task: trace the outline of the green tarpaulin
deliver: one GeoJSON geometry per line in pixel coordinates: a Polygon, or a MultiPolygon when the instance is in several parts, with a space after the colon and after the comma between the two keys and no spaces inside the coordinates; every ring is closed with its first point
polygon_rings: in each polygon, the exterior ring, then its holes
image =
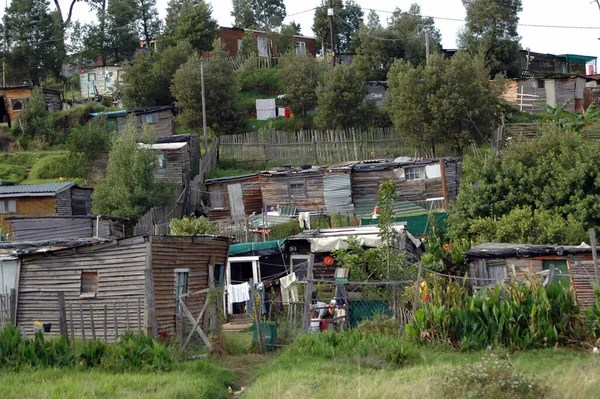
{"type": "MultiPolygon", "coordinates": [[[[402,217],[396,217],[395,222],[406,222],[408,231],[414,235],[431,234],[431,225],[427,223],[428,218],[428,214],[423,214],[421,215],[402,217]],[[427,226],[427,232],[425,230],[427,226]]],[[[434,216],[436,225],[441,232],[445,232],[447,229],[447,214],[444,212],[436,212],[432,214],[434,216]]],[[[378,224],[378,219],[364,218],[361,221],[361,225],[374,225],[378,224]]]]}
{"type": "Polygon", "coordinates": [[[272,241],[260,242],[249,243],[235,244],[230,246],[229,256],[264,256],[277,254],[285,249],[285,244],[286,240],[276,240],[272,241]]]}

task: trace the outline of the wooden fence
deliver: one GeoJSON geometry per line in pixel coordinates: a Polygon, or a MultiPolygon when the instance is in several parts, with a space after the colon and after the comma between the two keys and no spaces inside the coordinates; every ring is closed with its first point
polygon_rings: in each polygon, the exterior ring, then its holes
{"type": "Polygon", "coordinates": [[[134,235],[165,235],[170,234],[170,220],[173,218],[182,216],[183,207],[180,203],[179,205],[171,206],[155,207],[151,209],[140,219],[134,228],[134,235]]]}
{"type": "MultiPolygon", "coordinates": [[[[421,151],[409,144],[407,140],[401,137],[392,128],[373,128],[366,130],[350,129],[343,131],[317,131],[311,130],[296,132],[264,131],[235,135],[229,135],[221,137],[220,151],[220,159],[240,162],[267,163],[274,161],[292,164],[331,164],[354,160],[393,158],[400,156],[431,156],[425,151],[421,151]]],[[[451,154],[442,154],[438,151],[438,156],[451,154]]]]}
{"type": "Polygon", "coordinates": [[[14,304],[13,302],[15,298],[14,289],[12,289],[10,294],[6,294],[0,295],[0,328],[4,329],[8,323],[14,324],[14,304]]]}
{"type": "MultiPolygon", "coordinates": [[[[539,135],[538,131],[542,125],[539,123],[508,123],[499,127],[498,131],[502,133],[494,134],[494,142],[498,142],[498,147],[501,148],[505,145],[508,139],[516,138],[525,139],[532,139],[538,137],[539,135]]],[[[582,134],[585,139],[600,139],[600,128],[597,126],[584,127],[582,134]]]]}

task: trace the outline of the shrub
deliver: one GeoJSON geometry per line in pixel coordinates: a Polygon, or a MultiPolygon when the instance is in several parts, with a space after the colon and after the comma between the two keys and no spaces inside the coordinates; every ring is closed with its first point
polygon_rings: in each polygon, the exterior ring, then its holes
{"type": "Polygon", "coordinates": [[[258,57],[254,56],[247,59],[243,64],[240,69],[237,70],[236,75],[238,86],[241,91],[254,91],[266,94],[276,94],[278,91],[278,83],[277,70],[273,69],[259,68],[258,64],[259,60],[258,57]]]}
{"type": "Polygon", "coordinates": [[[170,371],[174,364],[174,359],[172,355],[166,347],[156,341],[150,336],[143,333],[136,334],[132,332],[127,332],[121,336],[118,344],[109,346],[105,356],[102,360],[102,367],[113,372],[136,371],[170,371]]]}
{"type": "Polygon", "coordinates": [[[360,323],[357,327],[357,331],[361,332],[367,335],[376,334],[382,335],[398,336],[400,332],[398,321],[387,316],[383,315],[376,315],[371,318],[360,323]]]}
{"type": "Polygon", "coordinates": [[[549,389],[528,378],[517,370],[515,366],[507,359],[492,354],[483,358],[481,362],[471,365],[461,366],[453,370],[440,386],[438,390],[439,396],[450,399],[475,398],[504,399],[520,398],[525,399],[529,398],[533,399],[548,397],[549,389]]]}
{"type": "Polygon", "coordinates": [[[593,286],[596,297],[596,300],[594,304],[586,310],[586,314],[588,321],[588,327],[591,333],[596,341],[597,346],[600,342],[600,285],[594,284],[593,286]]]}
{"type": "Polygon", "coordinates": [[[16,165],[8,165],[0,164],[0,181],[6,181],[15,183],[19,183],[27,178],[27,170],[25,167],[16,165]]]}
{"type": "Polygon", "coordinates": [[[81,364],[85,367],[90,368],[100,365],[103,357],[105,356],[107,349],[107,345],[99,340],[92,340],[84,343],[83,349],[80,355],[80,360],[81,364]]]}
{"type": "Polygon", "coordinates": [[[188,217],[171,219],[170,223],[171,233],[174,235],[188,235],[192,236],[201,235],[213,235],[218,233],[218,225],[208,220],[207,218],[201,216],[197,218],[190,218],[188,217]]]}
{"type": "Polygon", "coordinates": [[[30,174],[30,178],[35,179],[56,179],[56,178],[73,176],[76,172],[73,167],[71,159],[69,155],[54,155],[45,157],[36,162],[32,168],[30,174]]]}
{"type": "Polygon", "coordinates": [[[500,345],[513,349],[526,349],[534,347],[549,347],[566,342],[571,339],[580,340],[584,337],[581,318],[572,291],[559,284],[552,283],[545,289],[538,280],[533,279],[527,284],[514,281],[507,285],[498,285],[493,288],[483,289],[471,295],[465,287],[453,282],[449,283],[445,289],[438,283],[434,283],[429,290],[429,301],[422,303],[412,322],[406,326],[407,335],[420,342],[438,342],[449,343],[462,350],[476,350],[485,348],[489,345],[500,345]]]}

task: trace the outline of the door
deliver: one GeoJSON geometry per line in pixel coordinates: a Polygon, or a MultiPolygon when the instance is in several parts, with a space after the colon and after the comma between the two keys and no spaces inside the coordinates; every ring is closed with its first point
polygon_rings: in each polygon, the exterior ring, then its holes
{"type": "Polygon", "coordinates": [[[570,278],[570,274],[568,269],[567,260],[544,260],[542,266],[544,270],[549,270],[552,264],[554,265],[555,275],[554,281],[560,283],[564,288],[570,287],[571,283],[570,278]]]}
{"type": "Polygon", "coordinates": [[[4,96],[0,97],[0,123],[4,124],[5,122],[10,128],[10,118],[7,109],[6,101],[4,96]]]}
{"type": "Polygon", "coordinates": [[[245,215],[245,210],[243,200],[243,196],[241,184],[237,183],[238,184],[231,184],[227,186],[229,198],[229,202],[231,217],[235,220],[244,219],[245,215]]]}
{"type": "Polygon", "coordinates": [[[552,107],[556,107],[556,99],[555,84],[555,80],[551,79],[547,79],[549,80],[545,80],[544,84],[546,92],[546,104],[552,107]]]}

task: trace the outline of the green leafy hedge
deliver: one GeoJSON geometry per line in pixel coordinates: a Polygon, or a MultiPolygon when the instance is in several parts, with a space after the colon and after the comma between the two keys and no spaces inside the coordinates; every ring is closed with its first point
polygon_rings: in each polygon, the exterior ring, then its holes
{"type": "Polygon", "coordinates": [[[557,344],[563,344],[573,339],[580,340],[585,339],[585,330],[574,295],[571,290],[553,282],[546,289],[537,280],[531,280],[528,285],[520,282],[513,282],[505,286],[499,285],[470,294],[465,287],[454,282],[450,283],[444,288],[438,283],[431,288],[428,302],[423,302],[417,311],[414,319],[406,328],[407,335],[422,343],[434,342],[449,343],[463,350],[481,350],[491,345],[500,345],[513,349],[527,349],[535,347],[551,347],[557,344]]]}

